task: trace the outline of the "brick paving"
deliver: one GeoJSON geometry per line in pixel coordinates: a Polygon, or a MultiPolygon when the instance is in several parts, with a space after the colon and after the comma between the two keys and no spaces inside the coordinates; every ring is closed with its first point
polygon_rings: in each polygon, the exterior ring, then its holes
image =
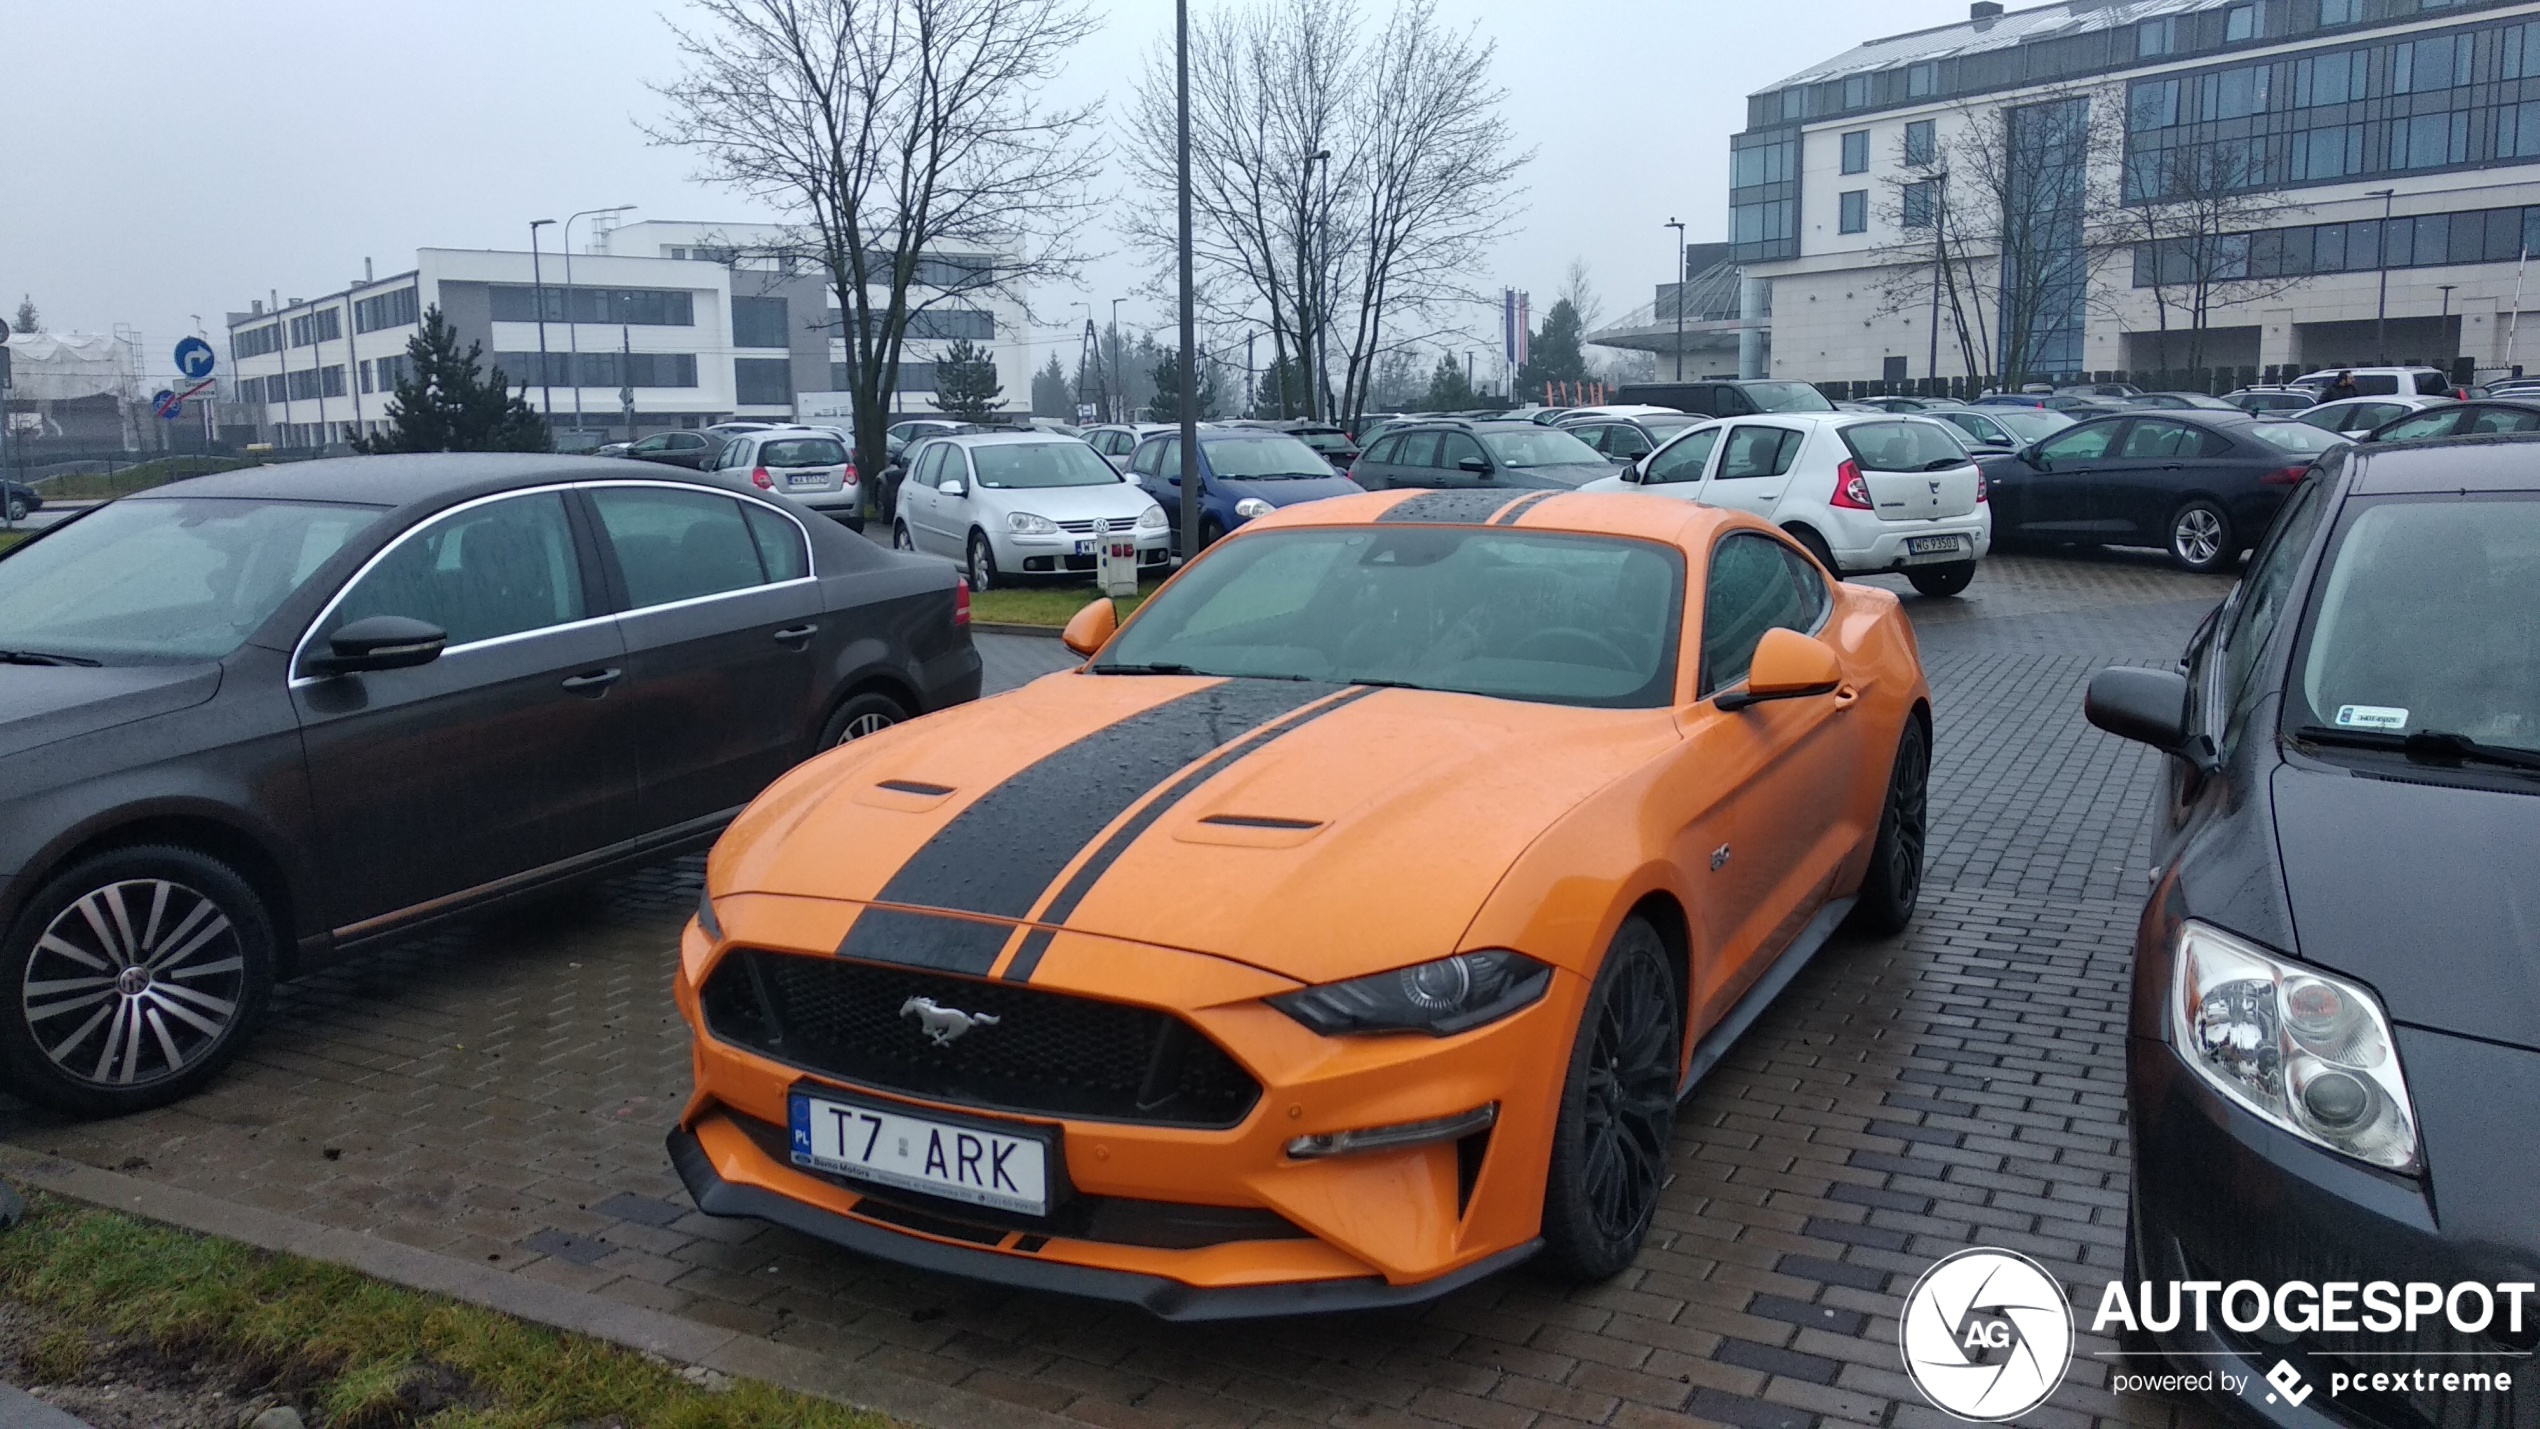
{"type": "MultiPolygon", "coordinates": [[[[1611,1283],[1581,1290],[1513,1272],[1412,1310],[1238,1326],[1172,1326],[1132,1312],[896,1270],[778,1230],[696,1214],[664,1161],[660,1136],[689,1091],[685,1037],[664,993],[675,930],[694,904],[698,859],[670,862],[536,908],[363,956],[283,991],[272,1027],[220,1084],[182,1106],[107,1124],[66,1124],[0,1097],[0,1138],[32,1150],[426,1250],[1092,1424],[1608,1426],[1703,1423],[1746,1429],[1943,1425],[1901,1374],[1894,1322],[1903,1290],[1937,1257],[1971,1243],[2011,1247],[2040,1259],[2088,1306],[2119,1263],[2126,1178],[2122,1090],[2124,987],[2154,763],[2082,726],[2078,690],[2098,664],[2167,662],[2226,585],[2125,557],[1993,560],[1960,601],[1909,599],[1939,707],[1929,889],[1917,924],[1896,940],[1841,939],[1822,954],[1685,1105],[1657,1230],[1636,1265],[1611,1283]]],[[[2202,1411],[2164,1399],[2111,1395],[2088,1335],[2062,1389],[2027,1424],[2203,1424],[2202,1411]]],[[[1066,662],[1055,642],[983,636],[992,687],[1008,687],[1066,662]]]]}

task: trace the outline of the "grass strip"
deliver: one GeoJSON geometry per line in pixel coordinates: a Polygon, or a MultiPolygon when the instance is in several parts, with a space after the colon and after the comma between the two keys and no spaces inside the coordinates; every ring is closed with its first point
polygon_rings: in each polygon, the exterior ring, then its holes
{"type": "Polygon", "coordinates": [[[23,540],[31,533],[23,530],[0,530],[0,551],[4,551],[23,540]]]}
{"type": "MultiPolygon", "coordinates": [[[[1061,628],[1079,611],[1099,597],[1091,584],[1005,586],[972,596],[973,618],[980,621],[1061,628]]],[[[1136,596],[1114,598],[1117,617],[1124,622],[1163,580],[1159,577],[1143,581],[1136,596]]]]}
{"type": "MultiPolygon", "coordinates": [[[[146,1344],[162,1356],[191,1364],[215,1360],[237,1364],[243,1378],[269,1382],[339,1426],[404,1423],[484,1429],[615,1422],[633,1429],[739,1429],[749,1426],[800,1426],[804,1429],[888,1429],[891,1420],[771,1386],[738,1379],[719,1390],[692,1384],[670,1365],[602,1342],[525,1323],[495,1312],[375,1281],[352,1271],[170,1228],[31,1191],[27,1221],[0,1238],[0,1295],[97,1334],[146,1344]],[[455,1401],[417,1418],[411,1393],[417,1385],[454,1380],[466,1387],[455,1401]]],[[[76,1367],[78,1346],[44,1347],[61,1369],[76,1367]]]]}

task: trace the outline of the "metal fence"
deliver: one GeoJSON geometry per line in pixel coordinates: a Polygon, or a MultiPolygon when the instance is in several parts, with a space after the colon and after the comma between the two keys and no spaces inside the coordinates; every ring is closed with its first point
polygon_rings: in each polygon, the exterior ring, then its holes
{"type": "MultiPolygon", "coordinates": [[[[2220,396],[2244,387],[2281,384],[2322,368],[2298,364],[2257,367],[2216,367],[2164,370],[2125,370],[2033,375],[2026,382],[2060,388],[2098,383],[2129,383],[2146,391],[2189,392],[2220,396]]],[[[1915,396],[1966,400],[2007,389],[1999,376],[1891,381],[1821,381],[1813,384],[1831,400],[1854,400],[1875,396],[1915,396]]],[[[2410,358],[2393,365],[2446,369],[2456,383],[2467,387],[2477,379],[2474,359],[2461,358],[2429,362],[2410,358]]]]}

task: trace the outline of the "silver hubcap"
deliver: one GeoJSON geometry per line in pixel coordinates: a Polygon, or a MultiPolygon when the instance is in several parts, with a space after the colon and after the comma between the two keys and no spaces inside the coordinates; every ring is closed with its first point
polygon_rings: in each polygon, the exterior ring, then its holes
{"type": "Polygon", "coordinates": [[[985,545],[973,543],[969,571],[971,586],[974,592],[987,589],[989,584],[991,559],[985,545]]]}
{"type": "Polygon", "coordinates": [[[156,1082],[183,1071],[220,1043],[231,1028],[245,984],[245,961],[236,928],[217,904],[194,889],[165,879],[119,881],[91,891],[57,914],[36,942],[22,985],[22,1015],[37,1044],[54,1064],[78,1080],[98,1085],[131,1086],[156,1082]]]}
{"type": "Polygon", "coordinates": [[[2174,532],[2174,548],[2181,558],[2191,563],[2201,565],[2212,562],[2218,555],[2222,537],[2222,523],[2216,513],[2198,507],[2185,512],[2178,518],[2174,532]]]}
{"type": "Polygon", "coordinates": [[[913,540],[906,528],[902,526],[895,529],[894,536],[894,545],[899,549],[905,551],[914,551],[914,545],[913,540]]]}
{"type": "Polygon", "coordinates": [[[843,744],[893,726],[897,721],[888,714],[873,712],[858,717],[848,722],[839,738],[838,743],[843,744]]]}

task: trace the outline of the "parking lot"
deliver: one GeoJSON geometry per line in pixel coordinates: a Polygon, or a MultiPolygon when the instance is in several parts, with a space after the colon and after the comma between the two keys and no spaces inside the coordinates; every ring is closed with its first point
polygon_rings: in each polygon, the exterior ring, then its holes
{"type": "MultiPolygon", "coordinates": [[[[2144,877],[2143,820],[2157,771],[2153,755],[2088,730],[2078,708],[2087,674],[2104,663],[2167,663],[2229,581],[2180,574],[2149,557],[1997,557],[1957,601],[1909,600],[1937,701],[1931,849],[1921,917],[1896,940],[1837,939],[1686,1104],[1658,1229],[1630,1272],[1588,1290],[1507,1274],[1417,1309],[1317,1320],[1203,1327],[884,1267],[781,1231],[696,1215],[664,1158],[661,1138],[690,1090],[685,1032],[667,996],[675,932],[696,903],[698,858],[666,864],[527,911],[360,957],[281,992],[272,1026],[226,1078],[182,1105],[117,1122],[75,1125],[0,1098],[0,1136],[18,1147],[744,1333],[1075,1421],[1098,1424],[1682,1424],[1686,1416],[1743,1429],[1942,1424],[1900,1372],[1893,1317],[1901,1293],[1934,1258],[1970,1243],[2010,1247],[2040,1259],[2089,1305],[2119,1264],[2126,1188],[2122,1037],[2128,945],[2144,877]]],[[[2106,1345],[2084,1334],[2064,1391],[2026,1422],[2169,1424],[2197,1413],[2170,1401],[2105,1393],[2106,1345]]],[[[992,691],[1067,663],[1055,640],[982,635],[992,691]]]]}

